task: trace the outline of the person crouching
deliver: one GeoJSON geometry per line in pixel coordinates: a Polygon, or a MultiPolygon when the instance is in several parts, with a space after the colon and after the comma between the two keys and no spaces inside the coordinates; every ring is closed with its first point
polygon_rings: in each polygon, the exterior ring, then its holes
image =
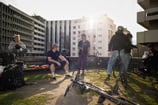
{"type": "Polygon", "coordinates": [[[69,77],[70,77],[69,72],[69,63],[67,59],[63,56],[61,54],[58,50],[58,45],[56,44],[55,43],[50,51],[48,51],[47,56],[48,63],[50,66],[50,70],[52,74],[52,80],[56,80],[55,73],[55,69],[58,68],[62,68],[60,67],[64,68],[66,75],[64,76],[69,77]]]}

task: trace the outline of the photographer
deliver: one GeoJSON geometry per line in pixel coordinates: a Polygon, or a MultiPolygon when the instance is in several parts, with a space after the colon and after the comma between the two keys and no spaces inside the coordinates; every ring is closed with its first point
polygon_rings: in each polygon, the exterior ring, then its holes
{"type": "Polygon", "coordinates": [[[20,40],[20,35],[14,35],[13,37],[13,41],[11,41],[8,47],[9,51],[14,54],[16,55],[14,56],[25,56],[23,55],[27,53],[26,45],[21,41],[20,40]]]}

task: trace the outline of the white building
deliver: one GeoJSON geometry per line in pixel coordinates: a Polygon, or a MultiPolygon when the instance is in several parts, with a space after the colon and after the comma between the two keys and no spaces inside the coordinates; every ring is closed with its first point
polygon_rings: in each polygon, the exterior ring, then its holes
{"type": "Polygon", "coordinates": [[[71,21],[71,47],[70,52],[71,52],[70,56],[73,57],[78,57],[78,43],[81,39],[81,34],[84,33],[86,34],[87,38],[88,41],[89,39],[91,46],[90,51],[90,55],[96,55],[96,52],[99,57],[108,57],[109,55],[108,48],[108,44],[112,36],[115,32],[116,30],[116,26],[113,21],[113,20],[106,16],[107,15],[104,15],[93,18],[88,18],[82,17],[84,18],[76,19],[71,21]]]}

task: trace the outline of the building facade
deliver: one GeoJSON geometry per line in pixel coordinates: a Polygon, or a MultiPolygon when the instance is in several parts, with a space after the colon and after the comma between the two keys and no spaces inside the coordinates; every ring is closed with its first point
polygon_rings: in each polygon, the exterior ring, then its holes
{"type": "Polygon", "coordinates": [[[158,47],[158,0],[138,0],[138,4],[144,9],[144,11],[138,12],[137,15],[137,21],[139,24],[147,29],[147,31],[142,32],[138,32],[137,35],[137,43],[140,44],[145,44],[143,45],[149,44],[153,44],[158,47]]]}
{"type": "Polygon", "coordinates": [[[25,43],[27,48],[28,48],[28,53],[32,52],[33,50],[33,39],[34,27],[32,18],[28,15],[14,7],[10,5],[5,5],[4,3],[0,2],[0,50],[5,50],[7,49],[9,44],[13,39],[13,35],[16,34],[20,34],[21,36],[21,40],[25,43]]]}
{"type": "Polygon", "coordinates": [[[66,51],[66,52],[69,57],[70,53],[70,44],[71,28],[71,20],[58,20],[54,21],[47,21],[46,24],[46,51],[50,50],[51,49],[53,44],[55,44],[55,43],[59,45],[59,49],[62,53],[62,51],[66,51]]]}
{"type": "Polygon", "coordinates": [[[108,52],[108,43],[115,31],[116,26],[113,22],[113,20],[108,17],[109,16],[104,15],[93,18],[87,18],[85,17],[77,19],[69,20],[59,20],[47,21],[41,17],[39,16],[30,16],[16,8],[10,5],[4,5],[6,4],[0,2],[0,49],[3,50],[7,49],[9,44],[13,39],[13,35],[16,34],[20,34],[21,36],[21,40],[25,43],[27,48],[30,55],[43,55],[49,50],[53,47],[51,46],[56,43],[59,44],[59,49],[61,52],[66,51],[67,55],[73,57],[78,57],[78,43],[81,39],[81,34],[85,33],[87,35],[87,39],[89,40],[91,44],[90,51],[90,55],[96,55],[102,57],[106,57],[109,55],[108,52]]]}
{"type": "Polygon", "coordinates": [[[46,20],[39,16],[31,16],[33,17],[34,25],[34,31],[33,46],[33,50],[32,54],[37,56],[41,56],[44,55],[45,51],[45,44],[46,40],[45,42],[46,27],[46,20]]]}
{"type": "Polygon", "coordinates": [[[13,40],[13,36],[14,34],[18,34],[21,35],[21,41],[23,41],[25,43],[28,50],[28,54],[31,55],[35,55],[37,56],[44,55],[45,51],[45,40],[46,20],[39,16],[30,16],[16,8],[11,5],[5,5],[5,4],[0,2],[0,50],[7,50],[8,47],[10,42],[13,40]]]}
{"type": "Polygon", "coordinates": [[[71,57],[78,57],[78,43],[81,39],[81,36],[83,33],[86,34],[87,38],[87,40],[89,40],[91,45],[90,50],[90,55],[96,55],[100,57],[108,57],[109,55],[108,48],[108,44],[112,36],[115,32],[116,30],[116,26],[113,22],[113,20],[109,18],[109,17],[105,15],[103,15],[96,17],[92,18],[88,18],[84,17],[79,19],[72,20],[71,31],[71,48],[70,53],[71,51],[71,57]]]}

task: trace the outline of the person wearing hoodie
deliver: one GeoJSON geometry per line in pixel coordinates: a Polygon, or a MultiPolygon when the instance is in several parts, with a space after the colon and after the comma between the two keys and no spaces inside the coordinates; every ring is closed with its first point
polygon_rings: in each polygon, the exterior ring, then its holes
{"type": "Polygon", "coordinates": [[[109,81],[110,80],[110,76],[112,72],[112,68],[116,61],[119,56],[120,56],[121,62],[121,68],[120,66],[121,71],[124,71],[125,69],[125,65],[126,63],[122,61],[126,61],[124,60],[125,54],[125,50],[128,46],[130,42],[129,41],[129,40],[125,34],[123,33],[124,29],[122,26],[118,26],[117,30],[115,34],[116,35],[113,35],[109,43],[108,50],[111,51],[111,57],[109,58],[107,70],[108,75],[105,80],[105,81],[109,81]]]}

